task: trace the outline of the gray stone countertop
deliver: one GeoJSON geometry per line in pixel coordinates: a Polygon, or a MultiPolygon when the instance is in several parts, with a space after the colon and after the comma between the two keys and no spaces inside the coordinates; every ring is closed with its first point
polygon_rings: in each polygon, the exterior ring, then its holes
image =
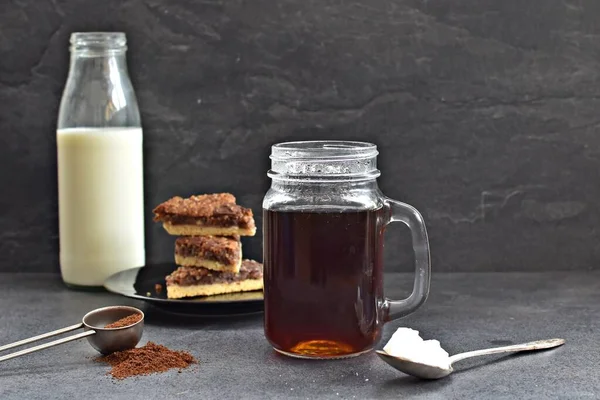
{"type": "MultiPolygon", "coordinates": [[[[70,291],[63,286],[58,276],[49,274],[0,274],[0,344],[6,343],[76,323],[89,310],[106,305],[127,304],[142,307],[147,315],[143,343],[149,340],[177,349],[191,351],[201,362],[191,369],[116,381],[106,375],[108,367],[92,361],[96,354],[86,341],[82,340],[0,363],[0,399],[154,399],[237,399],[241,398],[266,399],[296,398],[301,399],[497,399],[591,399],[600,397],[600,272],[549,272],[545,273],[458,273],[433,275],[431,295],[426,305],[412,316],[386,324],[381,347],[397,327],[406,326],[419,330],[424,337],[438,339],[450,354],[475,349],[556,337],[566,338],[568,344],[558,349],[526,355],[499,355],[467,360],[457,364],[457,372],[448,378],[430,382],[420,381],[391,369],[372,353],[351,359],[332,361],[307,361],[291,359],[275,354],[264,339],[261,316],[221,319],[197,319],[171,316],[140,302],[105,293],[90,293],[70,291]]],[[[402,296],[413,277],[403,274],[386,275],[386,294],[402,296]]]]}

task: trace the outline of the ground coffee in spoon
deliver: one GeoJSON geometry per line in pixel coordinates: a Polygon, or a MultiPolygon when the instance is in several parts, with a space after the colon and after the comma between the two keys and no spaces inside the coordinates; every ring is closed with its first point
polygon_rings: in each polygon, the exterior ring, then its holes
{"type": "Polygon", "coordinates": [[[106,329],[111,329],[120,328],[132,325],[138,322],[142,319],[142,315],[140,314],[132,314],[128,316],[127,316],[105,326],[103,327],[106,329]]]}
{"type": "Polygon", "coordinates": [[[112,368],[109,374],[118,379],[123,379],[134,376],[141,375],[146,375],[163,372],[176,368],[180,370],[198,362],[189,352],[171,350],[164,346],[156,344],[152,342],[148,342],[145,346],[128,350],[113,353],[109,355],[97,358],[97,361],[109,364],[112,368]]]}

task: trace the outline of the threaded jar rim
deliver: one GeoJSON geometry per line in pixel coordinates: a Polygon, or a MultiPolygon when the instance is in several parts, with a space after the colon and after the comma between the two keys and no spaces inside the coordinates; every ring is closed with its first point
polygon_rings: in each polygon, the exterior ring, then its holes
{"type": "Polygon", "coordinates": [[[296,180],[334,181],[345,180],[367,180],[374,179],[380,175],[377,165],[377,146],[371,143],[354,141],[322,140],[318,141],[300,141],[279,143],[272,146],[271,158],[271,168],[267,175],[273,179],[296,180]]]}

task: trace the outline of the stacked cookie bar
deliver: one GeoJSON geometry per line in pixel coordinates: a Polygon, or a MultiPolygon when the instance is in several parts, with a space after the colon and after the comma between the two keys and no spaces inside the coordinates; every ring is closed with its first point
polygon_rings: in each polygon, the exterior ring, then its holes
{"type": "Polygon", "coordinates": [[[178,298],[213,295],[238,292],[259,290],[263,288],[263,275],[262,264],[252,260],[243,260],[240,236],[255,236],[256,230],[252,210],[238,205],[234,196],[228,193],[220,193],[194,196],[188,198],[174,197],[154,208],[154,220],[162,223],[164,228],[169,234],[179,236],[175,243],[175,262],[179,267],[166,278],[168,298],[178,298]]]}

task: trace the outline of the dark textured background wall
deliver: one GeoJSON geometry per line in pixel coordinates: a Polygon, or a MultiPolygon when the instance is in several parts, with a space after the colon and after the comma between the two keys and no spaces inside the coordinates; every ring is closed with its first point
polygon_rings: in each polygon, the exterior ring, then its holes
{"type": "MultiPolygon", "coordinates": [[[[291,139],[339,138],[372,141],[380,146],[381,188],[390,196],[409,202],[422,211],[428,225],[435,271],[596,269],[600,254],[600,41],[600,2],[596,0],[307,0],[121,1],[7,0],[0,5],[0,271],[58,271],[55,121],[68,66],[68,37],[72,31],[119,30],[128,33],[130,71],[140,103],[145,131],[147,244],[149,262],[172,258],[172,240],[151,222],[151,207],[170,196],[213,191],[230,191],[259,214],[261,199],[268,186],[266,174],[270,144],[291,139]]],[[[394,228],[388,243],[389,269],[409,269],[404,230],[394,228]]],[[[260,237],[245,243],[248,256],[260,257],[260,237]]]]}

